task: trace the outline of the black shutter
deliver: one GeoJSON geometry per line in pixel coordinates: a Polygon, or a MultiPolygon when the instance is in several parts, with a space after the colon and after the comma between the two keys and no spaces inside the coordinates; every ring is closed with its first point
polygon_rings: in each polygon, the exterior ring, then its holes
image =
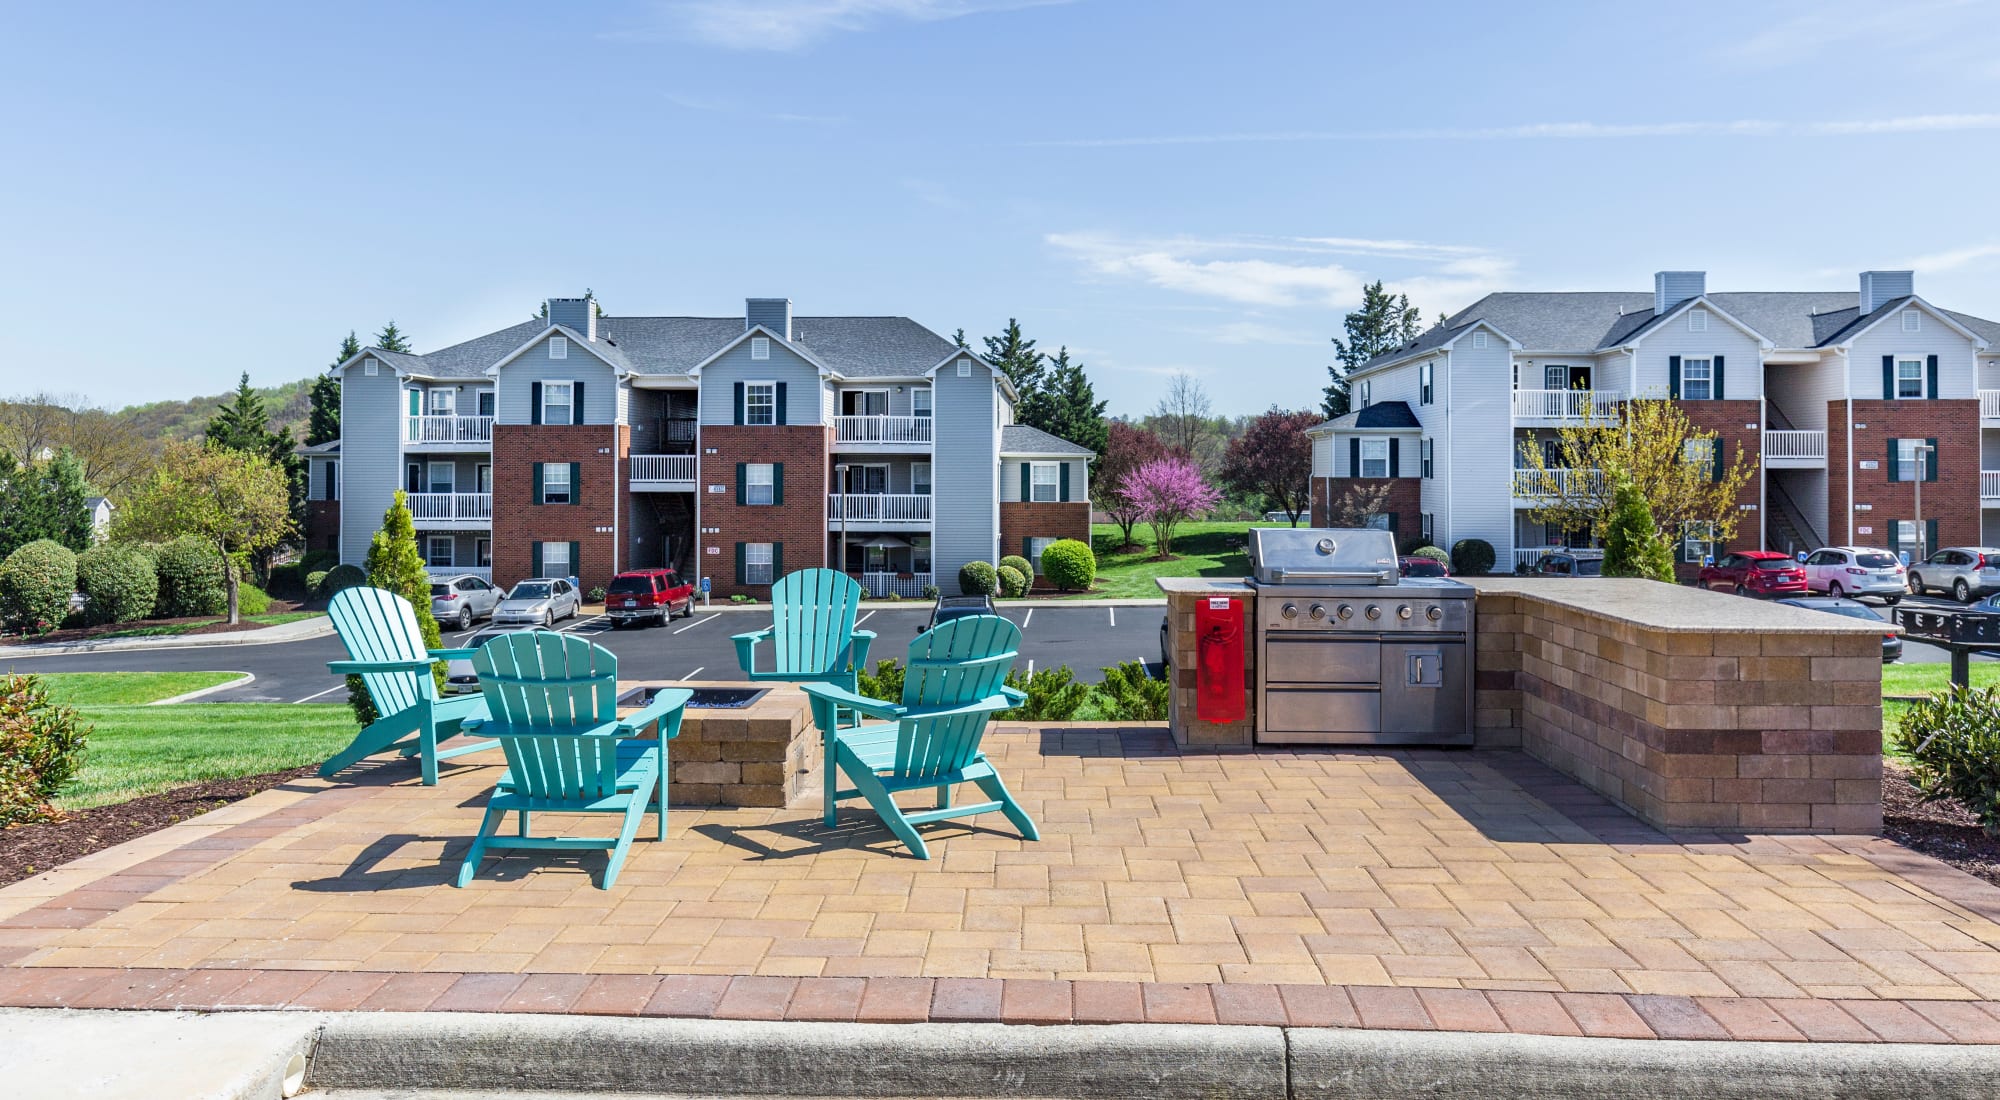
{"type": "Polygon", "coordinates": [[[1925,442],[1930,449],[1925,456],[1925,466],[1923,480],[1929,482],[1936,482],[1938,478],[1939,467],[1938,442],[1937,438],[1929,438],[1925,442]]]}
{"type": "Polygon", "coordinates": [[[542,571],[542,546],[540,542],[531,542],[531,577],[540,578],[542,571]]]}
{"type": "Polygon", "coordinates": [[[1890,438],[1887,442],[1887,460],[1886,464],[1887,480],[1892,483],[1899,480],[1899,456],[1898,439],[1890,438]]]}
{"type": "Polygon", "coordinates": [[[1932,400],[1936,400],[1939,395],[1939,357],[1934,354],[1928,356],[1926,361],[1927,381],[1927,397],[1932,400]]]}
{"type": "MultiPolygon", "coordinates": [[[[570,504],[577,505],[581,503],[580,497],[581,491],[580,463],[573,462],[568,464],[569,478],[570,482],[569,486],[570,504]]],[[[571,562],[574,566],[574,558],[571,562]]]]}
{"type": "Polygon", "coordinates": [[[531,425],[542,425],[542,384],[539,380],[531,383],[531,425]]]}
{"type": "Polygon", "coordinates": [[[735,542],[735,583],[739,586],[747,585],[746,574],[746,542],[735,542]]]}
{"type": "Polygon", "coordinates": [[[783,577],[783,542],[773,542],[771,552],[771,564],[773,583],[783,577]]]}
{"type": "Polygon", "coordinates": [[[573,541],[568,543],[568,560],[570,576],[577,577],[580,586],[582,572],[580,564],[580,542],[573,541]]]}
{"type": "Polygon", "coordinates": [[[1387,515],[1388,530],[1393,536],[1399,532],[1399,514],[1391,510],[1387,515]]]}
{"type": "Polygon", "coordinates": [[[747,463],[736,463],[736,504],[740,506],[747,504],[747,463]]]}
{"type": "Polygon", "coordinates": [[[1032,498],[1031,494],[1032,490],[1031,468],[1032,464],[1028,462],[1022,462],[1020,468],[1020,501],[1025,502],[1030,502],[1032,498]]]}
{"type": "Polygon", "coordinates": [[[777,426],[787,425],[787,382],[780,381],[775,384],[775,399],[774,422],[777,426]]]}
{"type": "Polygon", "coordinates": [[[1925,542],[1923,548],[1926,554],[1934,554],[1938,548],[1938,520],[1933,518],[1925,521],[1925,542]]]}
{"type": "MultiPolygon", "coordinates": [[[[733,385],[734,403],[734,416],[733,423],[738,426],[745,424],[745,383],[738,381],[733,385]]],[[[741,579],[739,575],[739,583],[741,583],[741,579]]]]}
{"type": "Polygon", "coordinates": [[[1682,361],[1680,356],[1669,356],[1669,383],[1670,399],[1679,400],[1681,393],[1681,365],[1682,361]]]}
{"type": "Polygon", "coordinates": [[[775,463],[772,467],[772,504],[775,506],[784,504],[784,486],[783,473],[784,467],[782,463],[775,463]]]}
{"type": "Polygon", "coordinates": [[[1399,477],[1399,440],[1392,436],[1388,442],[1388,477],[1393,478],[1399,477]]]}
{"type": "Polygon", "coordinates": [[[1711,480],[1717,482],[1723,480],[1725,468],[1725,442],[1719,435],[1713,440],[1711,449],[1712,459],[1711,480]]]}
{"type": "Polygon", "coordinates": [[[572,425],[581,425],[585,423],[584,412],[584,384],[581,380],[572,384],[572,425]]]}
{"type": "Polygon", "coordinates": [[[544,486],[543,481],[544,463],[533,463],[532,468],[532,504],[539,505],[544,504],[544,486]]]}
{"type": "Polygon", "coordinates": [[[1058,465],[1059,474],[1058,501],[1067,503],[1070,499],[1070,463],[1064,462],[1058,465]]]}
{"type": "Polygon", "coordinates": [[[1882,357],[1883,400],[1890,400],[1896,398],[1896,366],[1894,356],[1890,354],[1882,357]]]}
{"type": "Polygon", "coordinates": [[[1361,478],[1360,439],[1354,436],[1350,441],[1349,454],[1350,478],[1361,478]]]}
{"type": "Polygon", "coordinates": [[[1712,397],[1717,400],[1722,400],[1725,396],[1725,360],[1723,355],[1715,355],[1712,360],[1712,397]]]}

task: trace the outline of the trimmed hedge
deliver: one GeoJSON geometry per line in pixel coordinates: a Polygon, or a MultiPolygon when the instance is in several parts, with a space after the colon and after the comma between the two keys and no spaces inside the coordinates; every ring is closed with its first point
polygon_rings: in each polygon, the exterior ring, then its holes
{"type": "Polygon", "coordinates": [[[76,590],[77,556],[64,545],[44,539],[21,545],[0,564],[0,622],[10,629],[33,634],[45,633],[58,627],[67,615],[71,596],[76,590]]]}
{"type": "Polygon", "coordinates": [[[158,547],[155,560],[158,584],[158,591],[153,615],[159,618],[176,618],[218,615],[227,610],[226,564],[220,553],[200,539],[192,536],[183,536],[158,547]]]}
{"type": "Polygon", "coordinates": [[[1451,552],[1451,564],[1454,572],[1462,576],[1481,576],[1490,573],[1496,561],[1496,554],[1491,544],[1481,539],[1470,538],[1460,540],[1453,545],[1451,552]]]}
{"type": "Polygon", "coordinates": [[[35,676],[0,674],[0,828],[20,822],[43,820],[54,815],[49,801],[82,767],[84,745],[91,728],[81,723],[75,710],[51,700],[43,683],[35,676]]]}
{"type": "Polygon", "coordinates": [[[321,591],[325,580],[328,575],[327,571],[316,571],[307,574],[305,578],[305,589],[309,598],[318,595],[321,591]]]}
{"type": "Polygon", "coordinates": [[[340,562],[337,551],[321,549],[306,552],[298,560],[302,575],[317,571],[328,571],[340,562]]]}
{"type": "Polygon", "coordinates": [[[1429,545],[1422,545],[1412,551],[1411,556],[1427,558],[1448,566],[1451,562],[1451,557],[1447,552],[1437,547],[1429,545]]]}
{"type": "Polygon", "coordinates": [[[1019,598],[1027,593],[1029,582],[1028,577],[1020,570],[1010,565],[1002,564],[996,571],[1000,595],[1009,598],[1019,598]]]}
{"type": "Polygon", "coordinates": [[[1042,574],[1061,591],[1080,591],[1089,589],[1096,577],[1096,562],[1094,554],[1089,545],[1077,540],[1066,539],[1056,541],[1044,549],[1041,560],[1042,574]]]}
{"type": "Polygon", "coordinates": [[[958,582],[962,594],[970,596],[995,594],[998,587],[998,577],[996,567],[990,563],[982,561],[973,561],[965,564],[958,573],[958,582]]]}
{"type": "Polygon", "coordinates": [[[347,588],[369,584],[368,575],[360,567],[350,564],[340,564],[327,572],[319,584],[315,588],[315,594],[321,598],[330,598],[335,594],[347,588]]]}
{"type": "Polygon", "coordinates": [[[78,590],[89,598],[84,609],[85,622],[93,625],[128,622],[145,618],[153,612],[158,593],[158,581],[153,560],[134,547],[126,544],[103,544],[88,549],[77,558],[78,590]]]}
{"type": "Polygon", "coordinates": [[[1023,577],[1032,579],[1035,574],[1033,565],[1026,557],[1019,555],[1006,555],[999,559],[998,566],[1015,568],[1023,577]]]}

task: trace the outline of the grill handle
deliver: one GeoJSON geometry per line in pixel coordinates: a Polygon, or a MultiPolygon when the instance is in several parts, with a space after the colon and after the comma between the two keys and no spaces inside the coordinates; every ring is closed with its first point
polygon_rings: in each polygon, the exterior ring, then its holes
{"type": "Polygon", "coordinates": [[[1343,581],[1366,580],[1380,584],[1386,583],[1392,574],[1388,571],[1330,570],[1301,570],[1274,567],[1270,570],[1278,583],[1294,580],[1315,581],[1343,581]]]}

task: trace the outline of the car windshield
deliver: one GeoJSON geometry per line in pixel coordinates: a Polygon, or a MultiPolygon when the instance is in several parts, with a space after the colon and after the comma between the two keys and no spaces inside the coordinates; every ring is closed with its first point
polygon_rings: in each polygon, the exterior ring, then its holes
{"type": "Polygon", "coordinates": [[[1853,618],[1865,619],[1877,622],[1883,621],[1882,616],[1874,610],[1865,606],[1857,605],[1824,606],[1813,609],[1853,618]]]}
{"type": "Polygon", "coordinates": [[[530,581],[517,584],[509,595],[509,599],[517,600],[528,599],[541,599],[548,598],[552,593],[553,586],[551,582],[543,581],[530,581]]]}
{"type": "Polygon", "coordinates": [[[648,594],[652,592],[652,583],[649,577],[620,577],[613,580],[606,591],[611,594],[648,594]]]}
{"type": "Polygon", "coordinates": [[[1577,576],[1602,576],[1603,559],[1586,559],[1578,558],[1575,563],[1574,571],[1577,576]]]}
{"type": "Polygon", "coordinates": [[[1414,577],[1440,577],[1445,576],[1446,572],[1442,564],[1430,559],[1424,559],[1406,564],[1402,570],[1403,575],[1414,577]]]}
{"type": "Polygon", "coordinates": [[[442,596],[447,594],[451,591],[449,585],[440,583],[435,583],[431,585],[431,594],[434,596],[442,596]]]}
{"type": "Polygon", "coordinates": [[[499,631],[489,630],[480,632],[468,640],[463,648],[476,648],[496,638],[505,636],[515,632],[509,631],[499,631]]]}
{"type": "Polygon", "coordinates": [[[1856,554],[1855,559],[1861,567],[1878,569],[1891,567],[1898,564],[1898,559],[1890,554],[1879,552],[1862,552],[1856,554]]]}
{"type": "Polygon", "coordinates": [[[1762,571],[1782,571],[1797,568],[1797,563],[1789,559],[1757,559],[1753,561],[1752,568],[1762,571]]]}

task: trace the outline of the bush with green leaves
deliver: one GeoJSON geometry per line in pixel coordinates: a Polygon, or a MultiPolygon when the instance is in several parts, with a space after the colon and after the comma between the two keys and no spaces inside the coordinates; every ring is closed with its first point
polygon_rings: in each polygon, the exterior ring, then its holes
{"type": "Polygon", "coordinates": [[[1976,690],[1954,685],[1947,690],[1908,705],[1892,738],[1898,752],[1910,758],[1913,782],[1924,802],[1955,801],[1976,816],[1987,836],[2000,839],[2000,686],[1976,690]]]}
{"type": "Polygon", "coordinates": [[[107,543],[91,547],[77,557],[77,588],[89,598],[84,609],[85,621],[93,625],[134,621],[151,615],[158,595],[158,581],[153,560],[130,544],[107,543]]]}
{"type": "Polygon", "coordinates": [[[1103,681],[1097,686],[1096,696],[1105,720],[1150,722],[1166,720],[1168,714],[1170,687],[1167,681],[1153,679],[1142,662],[1128,661],[1117,666],[1102,669],[1103,681]]]}
{"type": "Polygon", "coordinates": [[[326,549],[317,549],[305,552],[298,560],[297,564],[301,567],[302,575],[316,571],[329,570],[340,562],[337,551],[326,549]]]}
{"type": "Polygon", "coordinates": [[[941,591],[936,584],[928,584],[922,587],[921,595],[923,599],[930,600],[935,600],[941,597],[941,591]]]}
{"type": "Polygon", "coordinates": [[[1035,575],[1032,563],[1025,557],[1021,555],[1007,555],[1000,558],[997,564],[1000,567],[1013,567],[1025,577],[1031,578],[1035,575]]]}
{"type": "Polygon", "coordinates": [[[19,546],[0,563],[0,624],[8,629],[30,634],[41,634],[57,628],[68,613],[70,597],[76,591],[77,559],[74,552],[53,540],[41,539],[19,546]]]}
{"type": "Polygon", "coordinates": [[[1435,546],[1429,545],[1420,545],[1411,552],[1411,556],[1427,558],[1449,566],[1451,562],[1451,557],[1447,552],[1435,546]]]}
{"type": "Polygon", "coordinates": [[[0,674],[0,829],[15,823],[42,820],[55,816],[50,801],[82,767],[84,746],[92,728],[80,721],[76,710],[52,701],[43,683],[35,676],[0,674]]]}
{"type": "Polygon", "coordinates": [[[1090,588],[1096,577],[1096,561],[1094,553],[1087,543],[1071,539],[1062,539],[1045,548],[1041,557],[1042,575],[1061,591],[1084,591],[1090,588]]]}
{"type": "MultiPolygon", "coordinates": [[[[397,490],[384,514],[382,525],[372,536],[362,583],[399,596],[409,603],[426,651],[443,649],[442,633],[432,611],[431,584],[416,538],[413,519],[404,491],[397,490]]],[[[359,675],[346,677],[350,707],[360,725],[369,726],[379,715],[359,675]]],[[[430,664],[435,689],[441,696],[446,685],[447,662],[440,660],[430,664]]],[[[344,564],[331,571],[329,581],[342,570],[352,568],[344,564]]]]}
{"type": "Polygon", "coordinates": [[[1454,573],[1463,576],[1483,576],[1490,572],[1496,560],[1496,556],[1493,546],[1485,540],[1475,538],[1459,539],[1451,549],[1451,566],[1454,573]]]}
{"type": "Polygon", "coordinates": [[[998,588],[998,579],[996,567],[990,563],[982,561],[973,561],[965,564],[959,571],[958,582],[962,594],[969,596],[985,595],[990,596],[995,594],[998,588]]]}
{"type": "Polygon", "coordinates": [[[1027,593],[1029,585],[1029,577],[1012,566],[1002,564],[996,571],[1000,596],[1011,598],[1019,598],[1027,593]]]}
{"type": "Polygon", "coordinates": [[[997,713],[996,719],[1028,721],[1070,721],[1092,695],[1091,686],[1075,682],[1072,671],[1066,666],[1041,667],[1030,674],[1017,667],[1008,673],[1005,683],[1023,692],[1027,696],[1022,705],[997,713]]]}
{"type": "Polygon", "coordinates": [[[238,600],[240,614],[246,616],[267,614],[270,610],[272,597],[262,589],[251,583],[245,582],[239,586],[238,600]]]}
{"type": "Polygon", "coordinates": [[[329,599],[338,592],[348,588],[369,584],[368,574],[359,567],[351,564],[340,564],[325,573],[321,581],[314,590],[321,599],[329,599]]]}
{"type": "Polygon", "coordinates": [[[305,590],[311,596],[320,596],[329,572],[321,570],[308,573],[305,578],[305,590]]]}
{"type": "Polygon", "coordinates": [[[872,674],[865,669],[857,670],[857,693],[866,697],[892,702],[901,702],[904,679],[904,668],[896,661],[889,658],[877,661],[875,670],[872,674]]]}
{"type": "Polygon", "coordinates": [[[184,536],[158,546],[155,561],[158,589],[153,615],[160,618],[196,617],[220,614],[226,610],[227,600],[226,566],[223,557],[213,546],[193,536],[184,536]]]}
{"type": "Polygon", "coordinates": [[[1605,555],[1602,564],[1602,575],[1609,577],[1635,577],[1673,583],[1675,579],[1672,549],[1659,535],[1651,507],[1641,490],[1630,477],[1614,471],[1612,475],[1613,487],[1613,514],[1605,535],[1605,555]]]}

